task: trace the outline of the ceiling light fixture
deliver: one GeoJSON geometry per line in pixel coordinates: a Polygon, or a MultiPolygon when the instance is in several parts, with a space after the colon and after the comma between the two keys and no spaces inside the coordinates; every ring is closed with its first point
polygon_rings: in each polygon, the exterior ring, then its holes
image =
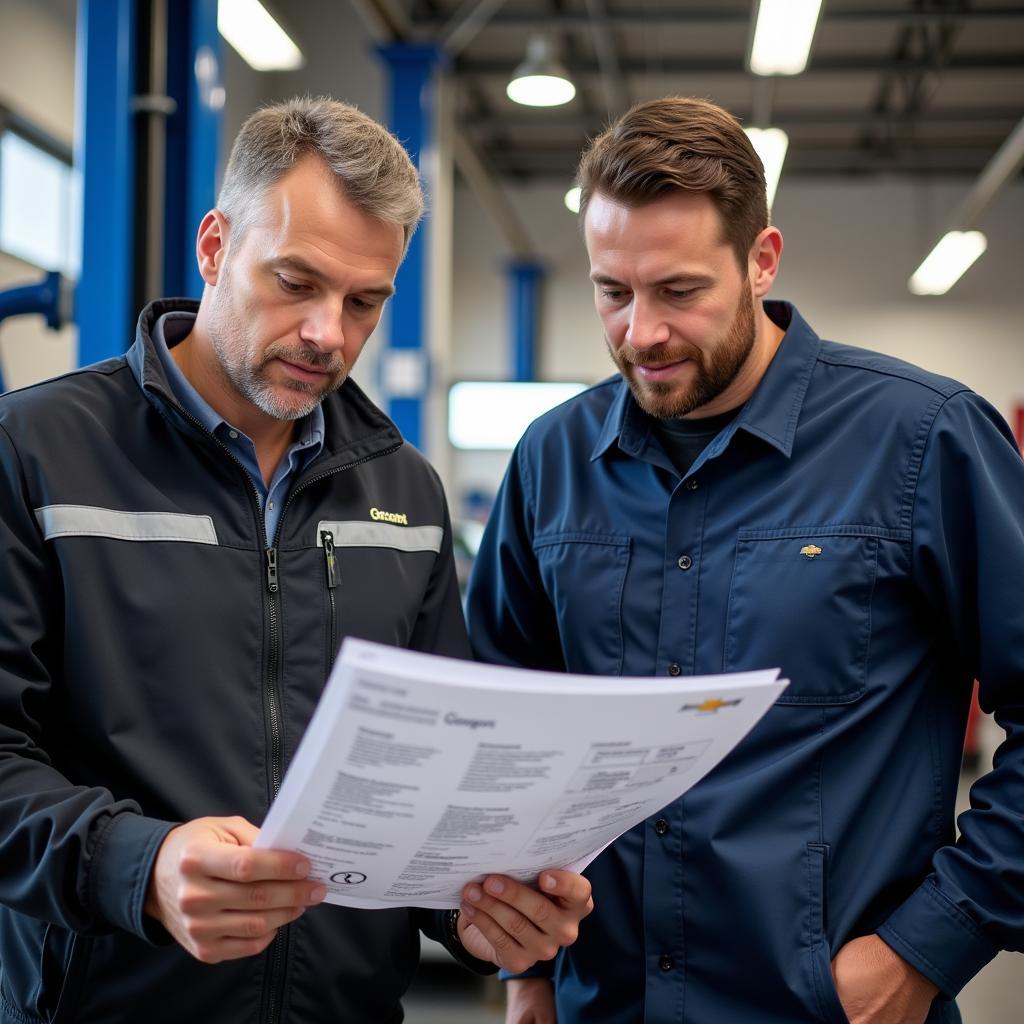
{"type": "Polygon", "coordinates": [[[821,0],[760,0],[749,64],[750,70],[757,75],[796,75],[806,68],[821,5],[821,0]]]}
{"type": "Polygon", "coordinates": [[[556,106],[565,104],[572,100],[576,91],[567,71],[557,58],[551,40],[544,35],[536,35],[529,40],[525,59],[516,69],[505,90],[510,100],[520,104],[532,106],[556,106]]]}
{"type": "Polygon", "coordinates": [[[951,231],[944,235],[910,278],[909,285],[910,291],[918,295],[944,295],[974,262],[983,254],[987,247],[987,237],[979,230],[966,231],[951,231]]]}
{"type": "Polygon", "coordinates": [[[578,186],[574,186],[565,193],[564,199],[564,203],[568,210],[575,214],[579,214],[581,203],[581,188],[578,186]]]}
{"type": "Polygon", "coordinates": [[[303,66],[303,55],[296,45],[258,0],[218,0],[218,29],[221,35],[253,69],[259,71],[293,70],[303,66]]]}
{"type": "Polygon", "coordinates": [[[788,135],[780,128],[746,128],[745,131],[762,162],[765,171],[767,205],[770,210],[773,205],[774,199],[788,147],[788,135]]]}

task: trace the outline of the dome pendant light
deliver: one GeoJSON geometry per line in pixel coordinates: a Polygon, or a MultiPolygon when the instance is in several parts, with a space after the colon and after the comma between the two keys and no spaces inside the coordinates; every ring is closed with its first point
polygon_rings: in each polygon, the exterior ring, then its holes
{"type": "Polygon", "coordinates": [[[525,59],[516,69],[506,89],[507,96],[516,103],[532,106],[558,106],[573,100],[576,91],[567,71],[557,58],[550,39],[542,35],[536,35],[529,40],[525,59]]]}

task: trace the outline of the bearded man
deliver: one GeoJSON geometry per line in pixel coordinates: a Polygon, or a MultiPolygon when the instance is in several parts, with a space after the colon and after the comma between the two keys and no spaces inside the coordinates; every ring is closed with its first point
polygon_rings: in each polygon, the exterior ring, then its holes
{"type": "Polygon", "coordinates": [[[800,1024],[915,1024],[959,1021],[954,995],[999,949],[1024,947],[1024,613],[1020,596],[1024,570],[1024,466],[1008,427],[988,404],[962,385],[882,355],[821,340],[791,304],[765,300],[779,267],[783,236],[769,223],[762,165],[736,119],[712,103],[675,97],[638,105],[592,143],[580,162],[581,213],[597,308],[617,373],[532,424],[513,457],[474,567],[467,603],[473,651],[485,661],[576,673],[676,676],[779,666],[791,685],[747,738],[701,784],[617,841],[587,869],[597,905],[574,946],[509,982],[508,1024],[800,1024]],[[953,814],[966,718],[974,679],[1008,735],[992,771],[975,785],[956,840],[953,814]]]}

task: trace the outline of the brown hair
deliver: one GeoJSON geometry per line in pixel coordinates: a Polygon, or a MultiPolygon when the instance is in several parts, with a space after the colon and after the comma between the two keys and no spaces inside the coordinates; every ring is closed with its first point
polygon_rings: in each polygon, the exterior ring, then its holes
{"type": "Polygon", "coordinates": [[[218,205],[236,233],[244,233],[259,201],[296,162],[307,155],[317,155],[331,171],[345,196],[365,214],[402,226],[406,246],[422,214],[424,202],[417,172],[401,143],[381,125],[351,105],[325,97],[306,97],[298,97],[262,108],[246,119],[235,140],[218,198],[218,205]]]}
{"type": "Polygon", "coordinates": [[[588,146],[581,159],[576,178],[581,190],[580,217],[584,217],[589,200],[596,192],[627,206],[641,206],[676,190],[709,194],[721,214],[724,240],[732,246],[742,267],[755,237],[769,224],[763,164],[739,123],[728,111],[708,101],[694,98],[670,97],[636,105],[588,146]]]}

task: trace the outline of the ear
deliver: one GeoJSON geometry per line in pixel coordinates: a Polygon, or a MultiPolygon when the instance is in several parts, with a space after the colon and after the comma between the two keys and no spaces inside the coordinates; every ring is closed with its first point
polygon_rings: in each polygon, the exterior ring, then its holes
{"type": "Polygon", "coordinates": [[[748,264],[751,284],[755,298],[761,298],[771,289],[780,266],[783,239],[779,230],[773,226],[768,226],[758,235],[751,246],[748,264]]]}
{"type": "Polygon", "coordinates": [[[227,253],[229,230],[228,222],[219,210],[213,209],[204,216],[198,231],[196,246],[197,261],[200,273],[205,283],[212,286],[216,286],[227,253]]]}

